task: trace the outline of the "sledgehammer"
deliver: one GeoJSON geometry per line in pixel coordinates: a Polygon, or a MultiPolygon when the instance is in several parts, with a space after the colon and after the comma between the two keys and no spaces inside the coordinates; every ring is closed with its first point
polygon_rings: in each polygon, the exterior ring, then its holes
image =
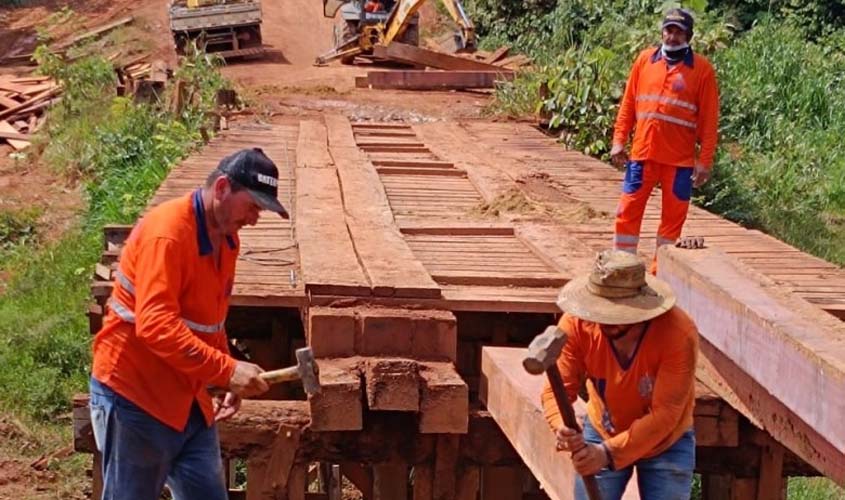
{"type": "MultiPolygon", "coordinates": [[[[538,375],[545,372],[548,378],[560,413],[566,426],[580,433],[582,429],[578,423],[572,406],[566,393],[563,380],[556,366],[556,362],[567,340],[567,334],[556,326],[548,326],[544,332],[533,339],[528,348],[527,354],[523,361],[523,366],[528,373],[538,375]]],[[[596,478],[592,475],[582,477],[589,500],[601,500],[601,495],[596,478]]]]}
{"type": "Polygon", "coordinates": [[[319,369],[310,347],[306,347],[295,350],[297,365],[285,368],[263,372],[259,376],[269,384],[273,384],[300,379],[307,395],[311,396],[319,393],[321,389],[319,378],[319,369]]]}

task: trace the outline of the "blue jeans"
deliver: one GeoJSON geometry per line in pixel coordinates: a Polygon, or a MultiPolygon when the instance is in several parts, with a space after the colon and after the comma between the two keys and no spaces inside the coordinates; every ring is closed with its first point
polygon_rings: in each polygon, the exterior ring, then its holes
{"type": "Polygon", "coordinates": [[[103,500],[158,500],[166,482],[175,500],[224,500],[228,498],[216,426],[207,426],[197,403],[193,405],[185,431],[179,432],[163,424],[135,405],[92,377],[90,381],[90,406],[92,426],[97,446],[103,457],[103,500]]]}
{"type": "MultiPolygon", "coordinates": [[[[640,460],[625,469],[613,471],[604,469],[595,475],[602,494],[602,500],[617,500],[621,498],[636,466],[639,493],[642,500],[688,500],[691,495],[691,489],[695,460],[695,433],[691,428],[681,436],[675,444],[657,456],[640,460]]],[[[602,443],[602,438],[586,418],[584,424],[584,440],[589,443],[602,443]]],[[[587,497],[583,482],[579,475],[576,480],[575,500],[586,500],[587,497]]]]}

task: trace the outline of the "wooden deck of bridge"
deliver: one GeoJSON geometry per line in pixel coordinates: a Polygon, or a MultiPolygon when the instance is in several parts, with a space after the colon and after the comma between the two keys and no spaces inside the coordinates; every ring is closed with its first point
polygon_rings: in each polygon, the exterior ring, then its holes
{"type": "MultiPolygon", "coordinates": [[[[576,274],[586,269],[596,251],[610,246],[614,213],[622,176],[610,166],[576,152],[566,150],[534,128],[519,123],[352,123],[340,116],[327,116],[324,121],[291,121],[280,124],[239,126],[222,134],[174,169],[155,195],[150,207],[197,186],[224,156],[242,147],[261,147],[280,167],[280,197],[295,215],[291,222],[263,213],[257,226],[242,229],[242,250],[232,304],[297,307],[307,302],[306,297],[373,296],[386,303],[413,300],[449,310],[555,312],[554,300],[559,287],[576,274]]],[[[749,230],[693,206],[684,234],[704,236],[709,246],[717,247],[804,299],[837,316],[845,317],[845,271],[753,229],[749,230]]],[[[660,195],[656,189],[645,214],[641,252],[650,256],[659,219],[660,195]]]]}

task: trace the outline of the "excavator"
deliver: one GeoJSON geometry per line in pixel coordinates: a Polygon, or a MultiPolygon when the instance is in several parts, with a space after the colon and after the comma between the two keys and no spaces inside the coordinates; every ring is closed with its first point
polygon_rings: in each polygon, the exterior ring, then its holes
{"type": "MultiPolygon", "coordinates": [[[[419,10],[427,0],[323,0],[324,17],[335,18],[339,10],[341,16],[339,25],[335,30],[335,47],[315,60],[317,65],[323,65],[338,58],[344,64],[352,64],[356,56],[372,54],[374,45],[387,45],[393,41],[419,46],[419,10]]],[[[454,37],[457,52],[473,52],[476,48],[476,37],[473,23],[466,14],[460,0],[441,0],[452,18],[460,28],[454,37]]]]}

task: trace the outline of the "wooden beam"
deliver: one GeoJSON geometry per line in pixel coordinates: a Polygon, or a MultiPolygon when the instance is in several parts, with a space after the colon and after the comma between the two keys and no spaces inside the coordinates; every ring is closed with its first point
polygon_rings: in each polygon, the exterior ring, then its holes
{"type": "Polygon", "coordinates": [[[24,149],[30,146],[31,137],[27,135],[19,133],[11,124],[4,120],[0,120],[0,139],[4,139],[16,150],[24,149]]]}
{"type": "Polygon", "coordinates": [[[75,37],[64,43],[57,45],[58,48],[64,48],[97,35],[101,34],[116,28],[130,23],[134,20],[133,16],[126,16],[128,17],[121,18],[115,21],[92,29],[75,37]]]}
{"type": "Polygon", "coordinates": [[[439,298],[441,294],[440,288],[431,277],[426,269],[413,253],[396,226],[387,196],[378,174],[358,148],[348,119],[339,115],[328,115],[326,119],[329,141],[329,150],[337,168],[343,195],[343,210],[336,213],[346,214],[346,225],[351,236],[358,259],[371,284],[374,295],[381,296],[428,298],[439,298]]]}
{"type": "Polygon", "coordinates": [[[408,359],[376,358],[366,359],[365,368],[366,391],[369,410],[394,411],[411,411],[415,412],[419,410],[420,394],[417,363],[412,360],[408,359]]]}
{"type": "Polygon", "coordinates": [[[508,55],[510,48],[507,46],[501,46],[482,61],[488,64],[493,64],[500,60],[508,55]]]}
{"type": "Polygon", "coordinates": [[[373,466],[374,482],[374,500],[406,500],[408,491],[408,478],[409,480],[408,467],[406,464],[397,463],[395,464],[381,464],[373,466]]]}
{"type": "Polygon", "coordinates": [[[522,470],[520,466],[512,466],[487,466],[482,469],[481,480],[481,489],[480,496],[481,500],[504,500],[521,499],[523,494],[522,470]]]}
{"type": "Polygon", "coordinates": [[[434,469],[434,499],[438,500],[443,499],[454,499],[456,494],[460,436],[456,434],[442,434],[437,437],[436,451],[434,469]]]}
{"type": "Polygon", "coordinates": [[[363,419],[361,398],[362,394],[361,381],[358,366],[354,360],[343,358],[336,359],[324,359],[319,361],[321,393],[309,397],[311,428],[316,431],[354,431],[363,429],[363,419]]]}
{"type": "Polygon", "coordinates": [[[661,247],[658,264],[659,276],[669,282],[678,297],[678,304],[692,316],[702,336],[702,355],[712,363],[736,368],[724,381],[740,401],[736,406],[783,444],[820,471],[841,485],[845,485],[845,426],[841,426],[841,415],[845,414],[845,347],[841,340],[845,335],[845,324],[803,300],[788,294],[767,278],[748,269],[731,257],[712,249],[690,251],[661,247]]]}
{"type": "MultiPolygon", "coordinates": [[[[570,459],[555,449],[554,438],[543,415],[539,400],[544,378],[531,376],[522,368],[521,361],[522,349],[484,347],[482,351],[482,380],[479,396],[527,466],[538,480],[546,493],[554,500],[572,499],[576,475],[570,459]]],[[[576,412],[582,417],[586,411],[580,400],[576,406],[576,412]]],[[[482,489],[489,472],[485,469],[482,473],[482,489]]]]}
{"type": "Polygon", "coordinates": [[[370,296],[370,284],[361,267],[344,218],[343,198],[336,169],[331,165],[326,168],[316,168],[325,165],[324,161],[329,159],[326,143],[300,138],[297,154],[296,183],[296,235],[299,248],[301,273],[306,289],[315,294],[350,295],[370,296]],[[322,152],[313,152],[312,148],[319,148],[322,152]]]}
{"type": "Polygon", "coordinates": [[[341,472],[361,493],[364,500],[372,500],[373,496],[373,479],[371,470],[358,463],[345,462],[341,464],[341,472]]]}
{"type": "Polygon", "coordinates": [[[761,447],[761,459],[760,470],[756,500],[786,500],[787,486],[787,482],[783,475],[784,451],[783,446],[771,439],[770,442],[761,447]]]}
{"type": "Polygon", "coordinates": [[[468,386],[457,372],[451,362],[419,362],[421,386],[419,432],[426,434],[434,433],[439,434],[463,434],[467,432],[468,426],[469,394],[468,386]]]}
{"type": "Polygon", "coordinates": [[[469,59],[396,42],[392,42],[388,46],[378,45],[374,46],[374,57],[410,64],[421,65],[444,70],[485,71],[503,71],[500,67],[469,59]]]}
{"type": "Polygon", "coordinates": [[[434,500],[434,473],[432,465],[428,463],[423,464],[414,465],[413,478],[413,500],[434,500]]]}
{"type": "Polygon", "coordinates": [[[59,85],[55,85],[50,88],[42,92],[14,107],[8,108],[0,112],[0,119],[2,119],[13,115],[20,111],[27,109],[43,101],[47,101],[47,100],[61,92],[61,88],[59,85]]]}
{"type": "Polygon", "coordinates": [[[509,70],[489,71],[458,71],[454,70],[442,71],[407,70],[403,71],[368,71],[366,79],[356,79],[356,87],[361,88],[411,90],[456,90],[471,89],[494,88],[496,82],[513,80],[515,74],[509,70]]]}

